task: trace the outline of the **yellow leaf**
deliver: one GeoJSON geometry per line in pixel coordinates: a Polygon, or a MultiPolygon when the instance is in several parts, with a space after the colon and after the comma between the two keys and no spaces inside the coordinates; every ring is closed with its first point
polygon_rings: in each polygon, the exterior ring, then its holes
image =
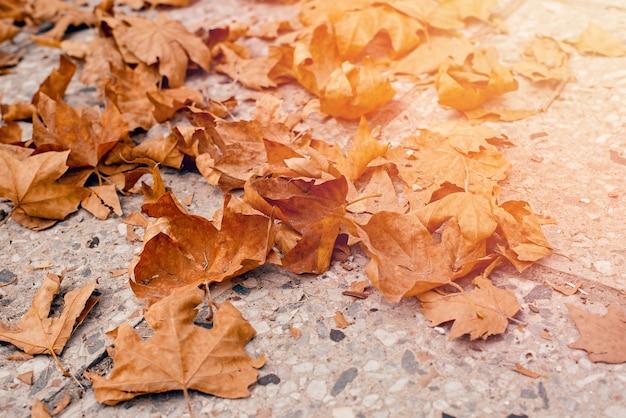
{"type": "Polygon", "coordinates": [[[621,40],[601,27],[590,21],[587,27],[577,39],[566,41],[567,42],[574,45],[581,53],[591,55],[603,55],[613,57],[623,56],[626,55],[626,48],[621,40]]]}
{"type": "Polygon", "coordinates": [[[435,86],[439,95],[439,104],[452,107],[458,110],[468,110],[476,108],[491,98],[518,89],[518,84],[509,69],[498,63],[498,55],[496,49],[492,47],[487,48],[479,47],[466,57],[462,65],[451,60],[441,66],[435,80],[435,86]]]}

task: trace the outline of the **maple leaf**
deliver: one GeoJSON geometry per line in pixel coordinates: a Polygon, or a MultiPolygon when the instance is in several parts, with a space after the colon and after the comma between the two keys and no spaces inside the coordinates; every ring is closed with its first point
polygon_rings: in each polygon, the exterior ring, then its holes
{"type": "Polygon", "coordinates": [[[615,57],[626,55],[626,47],[620,39],[603,28],[592,22],[589,22],[587,27],[577,39],[564,41],[575,46],[578,50],[584,54],[595,55],[597,54],[606,56],[615,57]]]}
{"type": "Polygon", "coordinates": [[[68,168],[65,162],[68,158],[69,151],[61,152],[51,152],[30,156],[21,160],[1,149],[0,151],[0,198],[7,199],[13,202],[12,218],[19,223],[33,229],[44,229],[63,219],[69,214],[77,210],[80,201],[86,197],[87,193],[85,189],[69,185],[60,184],[56,182],[68,168]]]}
{"type": "Polygon", "coordinates": [[[31,39],[40,44],[45,46],[60,47],[60,41],[71,26],[78,27],[82,25],[94,26],[96,22],[94,14],[89,11],[83,10],[72,4],[61,0],[34,0],[31,15],[35,22],[50,22],[55,23],[53,27],[42,35],[38,36],[32,36],[31,39]]]}
{"type": "Polygon", "coordinates": [[[395,163],[398,167],[400,175],[413,190],[423,191],[425,203],[431,201],[432,193],[443,187],[446,182],[458,188],[490,199],[494,192],[498,182],[506,178],[505,173],[510,166],[499,151],[488,144],[484,138],[485,131],[479,128],[469,129],[458,126],[441,126],[437,128],[447,136],[427,130],[421,130],[419,136],[412,136],[404,139],[401,147],[393,147],[387,153],[387,158],[395,163]]]}
{"type": "Polygon", "coordinates": [[[593,362],[602,362],[615,364],[626,362],[626,315],[620,307],[612,304],[608,306],[608,311],[606,315],[596,315],[579,308],[574,305],[565,303],[568,311],[581,335],[579,339],[568,345],[570,348],[586,350],[589,354],[589,359],[593,362]]]}
{"type": "Polygon", "coordinates": [[[433,202],[418,210],[417,214],[422,222],[430,231],[434,231],[451,218],[455,218],[457,220],[460,230],[468,248],[479,245],[492,235],[496,229],[497,223],[494,218],[491,202],[480,196],[465,192],[457,192],[448,195],[439,200],[433,202]]]}
{"type": "Polygon", "coordinates": [[[386,35],[390,41],[389,52],[392,57],[402,56],[416,47],[422,41],[419,33],[425,31],[424,26],[417,20],[395,9],[388,7],[383,3],[361,3],[356,6],[349,3],[340,5],[336,2],[332,2],[335,9],[333,13],[328,13],[328,17],[333,24],[339,53],[343,59],[354,61],[361,56],[371,42],[378,36],[382,34],[386,35]],[[344,13],[339,13],[340,9],[344,13]]]}
{"type": "Polygon", "coordinates": [[[528,203],[523,201],[507,201],[494,208],[493,214],[498,223],[498,229],[507,241],[509,248],[503,250],[503,254],[520,272],[527,268],[534,262],[552,253],[552,249],[541,229],[541,223],[534,213],[531,211],[528,203]]]}
{"type": "Polygon", "coordinates": [[[160,233],[147,240],[139,259],[134,268],[134,278],[131,282],[131,287],[138,297],[153,300],[166,296],[176,287],[215,282],[234,277],[259,266],[264,263],[273,243],[271,219],[257,213],[246,213],[238,208],[234,199],[231,195],[226,195],[221,218],[212,222],[200,216],[187,214],[171,193],[166,193],[157,202],[143,205],[144,212],[152,217],[164,218],[168,219],[167,235],[160,233]]]}
{"type": "Polygon", "coordinates": [[[320,92],[320,109],[331,116],[349,119],[357,119],[367,113],[377,110],[392,99],[395,93],[390,81],[379,72],[369,58],[365,57],[358,68],[346,61],[331,74],[320,92]]]}
{"type": "Polygon", "coordinates": [[[208,72],[211,59],[211,54],[209,49],[200,38],[188,32],[182,23],[172,19],[164,14],[158,14],[156,20],[150,20],[142,17],[122,16],[121,21],[110,18],[104,19],[113,29],[113,35],[126,63],[135,64],[141,62],[149,66],[156,65],[160,74],[167,77],[169,87],[175,88],[183,85],[189,61],[193,62],[208,72]]]}
{"type": "Polygon", "coordinates": [[[61,101],[56,101],[41,93],[39,97],[37,117],[33,121],[33,140],[38,148],[38,152],[50,150],[69,150],[68,167],[96,167],[108,151],[112,149],[119,140],[128,133],[128,126],[122,119],[121,114],[112,102],[107,101],[107,105],[104,113],[100,115],[97,110],[89,108],[83,108],[78,111],[61,101]]]}
{"type": "Polygon", "coordinates": [[[300,274],[307,272],[322,273],[328,269],[339,230],[345,211],[345,202],[348,186],[344,176],[317,184],[315,180],[292,179],[283,177],[256,180],[244,188],[244,199],[254,207],[267,215],[281,220],[300,235],[288,247],[283,249],[283,255],[280,260],[280,265],[286,269],[300,274]]]}
{"type": "Polygon", "coordinates": [[[153,113],[154,105],[149,99],[145,92],[156,91],[156,85],[158,80],[153,73],[149,71],[145,66],[138,65],[135,69],[125,66],[119,67],[111,66],[110,73],[110,78],[106,79],[103,86],[105,96],[111,100],[118,108],[122,114],[123,120],[128,124],[131,131],[140,128],[147,130],[157,123],[153,113]]]}
{"type": "Polygon", "coordinates": [[[40,86],[37,92],[33,95],[32,104],[37,105],[39,98],[39,94],[43,94],[56,101],[60,100],[64,95],[67,88],[77,68],[76,64],[75,64],[65,56],[61,54],[59,69],[54,69],[51,73],[40,86]]]}
{"type": "Polygon", "coordinates": [[[361,117],[357,132],[351,142],[351,146],[347,154],[347,158],[343,158],[336,162],[338,170],[348,178],[354,181],[361,175],[369,163],[376,158],[384,156],[389,146],[381,144],[373,135],[365,118],[361,117]]]}
{"type": "Polygon", "coordinates": [[[509,69],[499,64],[497,50],[492,47],[486,48],[478,47],[465,58],[462,64],[449,60],[440,66],[435,82],[435,86],[439,95],[439,104],[452,107],[458,110],[468,110],[476,108],[492,97],[516,90],[519,84],[513,77],[509,69]]]}
{"type": "Polygon", "coordinates": [[[549,37],[539,37],[524,45],[523,60],[512,67],[517,73],[529,78],[533,81],[558,80],[565,80],[573,77],[568,64],[569,56],[564,50],[561,43],[549,37]]]}
{"type": "Polygon", "coordinates": [[[225,398],[241,398],[249,395],[248,387],[256,381],[258,374],[257,370],[266,362],[263,356],[253,360],[244,349],[245,344],[255,335],[255,331],[230,302],[222,303],[214,316],[212,329],[207,329],[193,324],[197,312],[194,308],[202,302],[204,291],[194,288],[181,293],[176,293],[154,304],[145,315],[146,320],[155,333],[145,342],[128,323],[124,323],[111,333],[115,337],[114,368],[107,379],[92,372],[85,375],[92,380],[96,401],[109,405],[113,405],[143,394],[182,390],[191,414],[188,390],[195,390],[225,398]]]}
{"type": "Polygon", "coordinates": [[[349,119],[356,119],[369,112],[376,110],[394,97],[395,91],[391,86],[390,81],[381,74],[369,58],[365,57],[358,66],[342,59],[338,51],[332,28],[327,25],[320,25],[314,29],[308,42],[297,42],[294,48],[293,63],[293,73],[297,81],[310,92],[319,96],[321,110],[333,116],[349,119]]]}
{"type": "Polygon", "coordinates": [[[270,77],[270,72],[276,65],[281,57],[277,55],[273,57],[260,57],[250,58],[241,56],[234,50],[224,43],[219,46],[221,54],[220,63],[214,66],[216,71],[227,75],[232,79],[239,82],[244,86],[251,89],[260,90],[271,87],[276,87],[277,83],[270,77]]]}
{"type": "Polygon", "coordinates": [[[62,277],[48,273],[40,288],[34,296],[31,307],[18,322],[8,327],[0,322],[0,341],[9,342],[29,354],[60,354],[74,331],[86,314],[93,306],[95,302],[88,304],[89,299],[95,289],[96,280],[78,289],[70,291],[65,295],[63,312],[57,317],[48,317],[53,299],[60,292],[62,277]],[[88,310],[84,311],[87,305],[88,310]]]}
{"type": "Polygon", "coordinates": [[[462,60],[474,50],[473,45],[467,38],[436,36],[431,36],[406,56],[397,62],[394,68],[396,73],[419,75],[425,73],[436,73],[440,65],[450,58],[456,61],[462,60]]]}
{"type": "Polygon", "coordinates": [[[444,295],[433,291],[422,294],[418,296],[422,306],[421,313],[430,321],[433,327],[445,322],[454,321],[449,337],[450,341],[465,334],[470,334],[470,340],[481,338],[485,339],[491,335],[503,333],[508,325],[508,319],[514,316],[521,307],[512,291],[505,289],[496,288],[488,278],[482,275],[475,278],[473,282],[477,287],[470,291],[465,291],[444,295]]]}
{"type": "Polygon", "coordinates": [[[373,284],[381,291],[387,300],[397,303],[401,298],[417,295],[447,283],[451,280],[464,276],[484,261],[484,248],[466,250],[458,225],[453,218],[448,222],[438,243],[414,213],[405,214],[381,211],[372,215],[367,224],[358,226],[358,236],[361,241],[361,245],[370,258],[366,271],[373,284]]]}

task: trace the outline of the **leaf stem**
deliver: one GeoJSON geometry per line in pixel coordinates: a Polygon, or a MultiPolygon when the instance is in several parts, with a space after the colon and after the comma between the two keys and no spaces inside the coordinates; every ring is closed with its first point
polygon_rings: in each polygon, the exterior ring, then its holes
{"type": "Polygon", "coordinates": [[[5,219],[0,220],[0,226],[4,225],[8,220],[9,219],[11,218],[17,207],[18,206],[14,206],[10,212],[3,218],[5,219]]]}
{"type": "Polygon", "coordinates": [[[372,198],[382,197],[382,193],[376,193],[378,194],[369,195],[360,197],[355,200],[352,201],[347,203],[346,206],[347,207],[364,200],[372,198]]]}

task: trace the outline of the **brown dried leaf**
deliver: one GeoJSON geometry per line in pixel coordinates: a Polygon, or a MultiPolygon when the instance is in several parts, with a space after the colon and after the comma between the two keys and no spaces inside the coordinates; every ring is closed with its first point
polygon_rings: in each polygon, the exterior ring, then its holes
{"type": "Polygon", "coordinates": [[[596,24],[592,22],[589,22],[587,27],[577,39],[565,41],[574,45],[578,50],[584,54],[593,55],[601,55],[613,57],[623,56],[626,55],[626,47],[622,41],[614,35],[596,24]]]}
{"type": "Polygon", "coordinates": [[[211,59],[211,54],[208,47],[204,44],[200,38],[190,33],[180,21],[173,20],[165,14],[158,14],[156,20],[150,20],[142,17],[128,16],[121,16],[121,20],[116,21],[112,18],[104,20],[113,27],[113,35],[126,63],[135,64],[141,62],[149,66],[155,65],[161,75],[167,77],[169,87],[174,88],[183,86],[189,62],[193,62],[208,72],[211,59]]]}
{"type": "Polygon", "coordinates": [[[259,369],[265,362],[264,356],[252,360],[243,347],[255,334],[254,329],[229,302],[222,303],[214,317],[213,326],[210,330],[194,325],[196,314],[195,307],[202,302],[203,292],[196,288],[174,294],[153,305],[144,316],[155,334],[144,342],[131,326],[125,323],[114,331],[115,337],[114,367],[108,379],[90,372],[86,376],[92,380],[96,400],[107,405],[113,405],[143,394],[182,390],[189,407],[188,390],[192,389],[224,398],[241,398],[249,395],[248,387],[256,381],[259,369]]]}
{"type": "Polygon", "coordinates": [[[55,181],[68,169],[65,163],[70,151],[58,152],[47,152],[42,154],[31,156],[21,160],[0,149],[0,198],[7,199],[13,202],[14,206],[12,214],[13,219],[25,226],[35,229],[41,229],[51,226],[58,220],[62,220],[69,214],[77,210],[78,204],[87,196],[87,191],[80,187],[60,184],[55,181]]]}
{"type": "Polygon", "coordinates": [[[490,280],[483,276],[479,276],[473,280],[477,287],[470,291],[443,295],[433,291],[418,295],[422,305],[421,311],[434,327],[444,322],[454,321],[449,337],[450,341],[465,334],[470,334],[470,340],[481,338],[486,339],[488,336],[503,333],[508,325],[508,319],[514,316],[521,307],[512,291],[494,287],[490,280]]]}
{"type": "Polygon", "coordinates": [[[626,313],[617,305],[609,305],[607,314],[602,316],[593,314],[577,307],[571,304],[566,304],[568,311],[581,335],[579,339],[568,345],[570,348],[586,350],[589,354],[589,359],[593,362],[602,362],[616,364],[626,362],[626,313]]]}
{"type": "Polygon", "coordinates": [[[497,50],[492,47],[487,48],[477,47],[473,52],[466,56],[462,63],[451,60],[441,65],[434,83],[439,95],[439,104],[464,111],[476,108],[492,97],[516,90],[519,83],[514,79],[510,70],[499,63],[497,50]]]}
{"type": "Polygon", "coordinates": [[[83,313],[85,306],[96,286],[95,281],[75,290],[68,292],[64,298],[64,310],[58,317],[48,318],[49,312],[53,300],[60,290],[62,277],[48,273],[41,287],[34,296],[32,305],[19,322],[8,327],[0,322],[0,340],[11,343],[28,354],[60,354],[71,335],[75,329],[77,320],[83,313]]]}
{"type": "Polygon", "coordinates": [[[68,166],[73,168],[82,167],[96,167],[104,157],[128,132],[128,125],[123,121],[120,113],[117,108],[112,102],[108,101],[104,113],[100,114],[97,110],[90,108],[82,108],[78,111],[61,101],[55,101],[43,93],[38,95],[38,115],[33,120],[33,140],[38,148],[38,152],[51,150],[60,151],[69,149],[68,166]]]}

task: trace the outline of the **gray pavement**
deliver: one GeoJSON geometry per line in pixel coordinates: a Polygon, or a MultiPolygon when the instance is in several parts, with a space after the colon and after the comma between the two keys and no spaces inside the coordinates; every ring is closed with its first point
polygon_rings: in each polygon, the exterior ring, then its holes
{"type": "MultiPolygon", "coordinates": [[[[497,285],[514,290],[522,308],[516,319],[525,325],[511,323],[506,333],[484,341],[448,340],[449,326],[430,328],[414,298],[390,305],[375,290],[363,301],[342,295],[352,283],[365,279],[366,257],[358,251],[320,276],[298,276],[267,265],[213,289],[215,301],[231,300],[258,332],[246,348],[255,358],[262,354],[268,359],[247,399],[228,400],[191,392],[192,408],[197,416],[302,418],[307,417],[461,417],[525,415],[531,417],[626,417],[626,364],[590,363],[586,352],[567,348],[579,335],[563,304],[568,302],[596,313],[605,313],[608,303],[626,305],[626,223],[624,218],[626,129],[626,59],[574,55],[570,63],[576,80],[568,84],[546,112],[517,122],[496,124],[517,145],[504,151],[513,166],[504,185],[506,198],[529,200],[534,210],[559,221],[543,229],[557,252],[521,274],[508,267],[500,267],[491,275],[497,285]],[[551,289],[546,283],[582,283],[583,293],[566,296],[551,289]],[[339,310],[352,325],[339,330],[333,316],[339,310]],[[512,371],[518,363],[542,376],[533,378],[512,371]],[[302,335],[296,340],[289,328],[298,328],[302,335]]],[[[74,266],[63,282],[64,289],[75,288],[96,278],[103,298],[72,337],[60,359],[81,383],[63,377],[50,356],[39,356],[27,361],[10,361],[5,358],[16,350],[9,344],[0,344],[0,416],[27,417],[36,398],[52,408],[68,394],[72,400],[62,416],[176,417],[189,415],[181,392],[145,396],[111,407],[96,403],[88,381],[79,377],[87,368],[111,369],[105,347],[113,342],[103,334],[126,320],[146,336],[140,303],[128,288],[126,275],[114,276],[110,270],[126,269],[142,243],[126,241],[126,227],[116,215],[102,222],[82,210],[44,232],[32,232],[11,221],[0,228],[0,284],[17,277],[17,282],[0,288],[0,318],[5,324],[19,320],[46,274],[74,266]],[[17,380],[17,374],[34,371],[32,386],[17,380]],[[91,249],[87,244],[96,236],[100,243],[91,249]]],[[[577,36],[591,19],[626,41],[626,10],[620,1],[524,1],[501,2],[509,34],[483,37],[483,43],[497,45],[504,63],[516,62],[521,46],[535,34],[564,39],[577,36]]],[[[436,106],[436,93],[430,89],[415,95],[409,83],[396,81],[399,92],[393,109],[375,114],[371,123],[383,125],[382,139],[392,142],[431,122],[458,118],[456,112],[436,106]]],[[[29,45],[19,66],[0,79],[3,103],[30,99],[41,81],[58,65],[58,51],[33,45],[20,35],[11,49],[29,45]]],[[[293,17],[290,7],[263,2],[237,0],[225,5],[207,1],[167,12],[191,27],[208,20],[211,27],[236,19],[293,17]]],[[[188,212],[209,217],[221,206],[221,193],[197,174],[163,169],[164,182],[180,197],[195,195],[188,212]]],[[[236,116],[245,118],[250,109],[250,92],[219,74],[192,78],[187,85],[201,89],[210,98],[223,99],[233,95],[242,103],[236,116]]],[[[314,136],[346,144],[357,125],[314,114],[302,125],[313,129],[314,136]]],[[[538,108],[551,94],[522,81],[520,90],[505,100],[513,108],[538,108]]],[[[98,103],[94,91],[73,80],[65,97],[71,105],[98,103]]],[[[287,110],[307,101],[308,95],[296,87],[288,87],[280,91],[287,110]]],[[[124,214],[139,209],[143,198],[133,195],[122,199],[124,214]]],[[[75,34],[74,39],[90,39],[88,30],[75,34]]]]}

